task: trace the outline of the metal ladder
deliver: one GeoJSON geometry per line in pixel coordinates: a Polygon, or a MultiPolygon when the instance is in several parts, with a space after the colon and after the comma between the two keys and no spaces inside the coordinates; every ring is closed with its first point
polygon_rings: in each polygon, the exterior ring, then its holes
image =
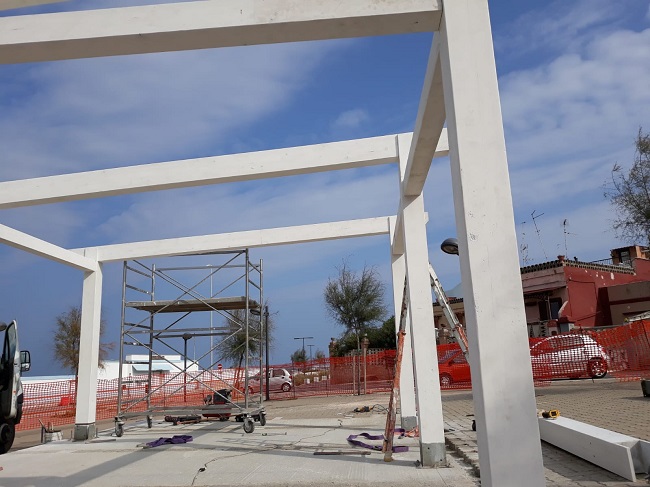
{"type": "MultiPolygon", "coordinates": [[[[400,391],[400,383],[401,365],[403,354],[403,348],[406,331],[406,316],[408,308],[408,303],[407,280],[405,279],[401,310],[399,321],[399,328],[397,334],[397,346],[395,362],[395,373],[390,397],[383,443],[382,450],[384,454],[384,462],[392,462],[393,445],[396,419],[396,403],[399,397],[400,391]]],[[[442,286],[431,264],[429,264],[430,283],[438,302],[441,306],[449,324],[452,332],[465,356],[468,357],[468,344],[466,334],[463,326],[452,309],[442,286]]]]}

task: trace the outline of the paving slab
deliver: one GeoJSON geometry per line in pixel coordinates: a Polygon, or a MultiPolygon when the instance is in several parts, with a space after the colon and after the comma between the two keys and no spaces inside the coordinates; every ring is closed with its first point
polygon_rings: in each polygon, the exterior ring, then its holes
{"type": "MultiPolygon", "coordinates": [[[[417,438],[396,439],[395,444],[410,446],[408,452],[394,454],[392,463],[384,462],[382,453],[368,450],[369,455],[350,454],[319,456],[313,452],[331,452],[356,450],[345,441],[349,435],[362,433],[382,434],[386,416],[382,406],[371,412],[355,414],[350,402],[360,402],[359,398],[337,398],[314,400],[312,404],[295,401],[269,405],[266,426],[257,424],[253,433],[243,433],[242,423],[212,421],[195,424],[175,425],[157,419],[149,430],[144,422],[127,423],[123,437],[115,437],[112,430],[101,431],[98,439],[88,442],[57,441],[0,456],[0,486],[68,487],[73,486],[103,487],[108,486],[232,486],[236,485],[273,486],[386,486],[391,485],[476,487],[479,483],[465,465],[451,455],[449,468],[432,469],[418,467],[419,447],[417,438]],[[175,435],[191,435],[192,442],[145,449],[145,443],[175,435]]],[[[362,398],[361,402],[371,401],[386,404],[387,395],[362,398]]]]}

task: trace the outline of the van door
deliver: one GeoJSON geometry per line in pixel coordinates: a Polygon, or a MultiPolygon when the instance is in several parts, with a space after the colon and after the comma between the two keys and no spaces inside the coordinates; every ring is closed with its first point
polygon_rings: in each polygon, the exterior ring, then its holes
{"type": "Polygon", "coordinates": [[[20,357],[16,325],[14,320],[8,325],[6,325],[2,354],[0,358],[0,412],[3,418],[16,418],[17,414],[17,395],[23,391],[17,391],[20,386],[20,357]]]}

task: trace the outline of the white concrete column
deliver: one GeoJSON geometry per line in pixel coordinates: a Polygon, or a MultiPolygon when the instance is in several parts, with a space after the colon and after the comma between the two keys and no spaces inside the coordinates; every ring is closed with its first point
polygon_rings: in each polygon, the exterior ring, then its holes
{"type": "Polygon", "coordinates": [[[528,344],[513,211],[487,0],[444,0],[444,13],[441,28],[441,60],[461,269],[467,327],[482,486],[544,486],[545,482],[528,344]]]}
{"type": "MultiPolygon", "coordinates": [[[[84,276],[83,288],[80,341],[79,348],[79,367],[76,412],[74,435],[74,440],[84,440],[95,436],[96,403],[101,312],[102,286],[102,271],[101,264],[98,264],[97,270],[93,272],[86,272],[84,276]]],[[[97,259],[96,251],[89,250],[87,257],[97,259]]]]}
{"type": "MultiPolygon", "coordinates": [[[[423,466],[435,467],[446,465],[444,429],[437,357],[432,300],[432,295],[428,270],[428,253],[426,233],[426,219],[422,194],[415,196],[404,196],[402,183],[400,187],[405,251],[406,273],[408,280],[409,311],[411,327],[411,338],[414,364],[413,368],[416,391],[417,414],[420,434],[421,460],[423,466]]],[[[411,135],[399,135],[398,139],[400,162],[400,175],[403,182],[410,146],[411,135]]]]}
{"type": "MultiPolygon", "coordinates": [[[[410,316],[407,309],[406,318],[406,335],[404,341],[400,379],[400,410],[401,426],[408,431],[413,429],[418,425],[417,420],[417,413],[415,396],[410,321],[410,316]]],[[[391,261],[396,333],[399,331],[402,302],[404,295],[404,285],[406,273],[405,261],[405,257],[403,253],[395,253],[392,244],[391,261]]],[[[391,244],[395,241],[396,217],[390,217],[390,238],[391,244]]]]}

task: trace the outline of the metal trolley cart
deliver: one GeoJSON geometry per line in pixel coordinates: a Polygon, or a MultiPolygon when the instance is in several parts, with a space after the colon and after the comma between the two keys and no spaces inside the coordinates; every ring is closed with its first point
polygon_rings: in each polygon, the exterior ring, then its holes
{"type": "Polygon", "coordinates": [[[146,416],[148,428],[152,427],[154,414],[215,418],[224,421],[232,417],[243,423],[244,432],[254,431],[254,422],[267,423],[263,403],[263,380],[255,392],[251,376],[262,370],[262,354],[266,331],[261,310],[263,301],[262,262],[252,264],[247,249],[174,259],[192,259],[195,265],[159,267],[138,261],[125,261],[123,265],[123,290],[117,408],[115,419],[115,434],[122,437],[126,419],[146,416]],[[224,369],[221,362],[237,360],[237,367],[224,369]],[[192,345],[193,357],[188,359],[188,342],[192,345]],[[207,264],[195,264],[207,258],[214,262],[207,264]],[[201,363],[208,367],[199,368],[201,363]]]}

